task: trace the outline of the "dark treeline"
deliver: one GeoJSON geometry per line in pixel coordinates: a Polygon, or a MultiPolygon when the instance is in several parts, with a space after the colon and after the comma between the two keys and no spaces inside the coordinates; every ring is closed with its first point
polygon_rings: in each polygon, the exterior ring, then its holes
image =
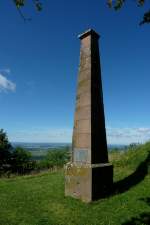
{"type": "Polygon", "coordinates": [[[56,169],[61,168],[65,165],[64,164],[68,162],[70,158],[70,154],[69,147],[68,147],[61,149],[49,150],[45,156],[41,160],[37,160],[33,159],[31,152],[28,151],[21,147],[12,147],[12,146],[8,139],[7,135],[2,128],[0,131],[0,176],[5,176],[9,177],[12,174],[17,174],[21,175],[28,174],[35,172],[38,172],[42,170],[48,169],[52,170],[56,169]]]}

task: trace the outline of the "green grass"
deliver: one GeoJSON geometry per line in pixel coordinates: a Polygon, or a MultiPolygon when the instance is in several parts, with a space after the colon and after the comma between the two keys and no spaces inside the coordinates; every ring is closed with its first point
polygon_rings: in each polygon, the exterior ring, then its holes
{"type": "MultiPolygon", "coordinates": [[[[150,172],[143,177],[140,181],[122,193],[118,193],[109,197],[89,204],[83,203],[81,201],[68,197],[64,197],[64,173],[62,172],[49,173],[45,173],[33,176],[26,176],[7,179],[0,179],[0,225],[115,225],[126,224],[130,225],[139,224],[150,224],[150,172]]],[[[141,162],[145,160],[150,149],[150,143],[144,144],[146,145],[141,146],[134,150],[130,150],[126,152],[113,152],[109,154],[110,160],[114,166],[114,180],[115,182],[123,179],[133,173],[140,164],[141,162]]]]}

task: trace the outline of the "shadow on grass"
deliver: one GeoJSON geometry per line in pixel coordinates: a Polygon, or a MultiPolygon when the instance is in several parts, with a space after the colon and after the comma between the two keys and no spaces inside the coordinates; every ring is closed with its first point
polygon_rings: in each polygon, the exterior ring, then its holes
{"type": "MultiPolygon", "coordinates": [[[[100,197],[94,199],[97,200],[106,198],[123,193],[127,191],[131,188],[140,183],[145,178],[148,173],[150,173],[150,151],[149,151],[147,156],[145,160],[141,162],[133,173],[121,180],[113,183],[113,184],[109,186],[110,185],[106,184],[104,194],[103,192],[100,197]],[[108,187],[108,189],[106,189],[107,185],[108,187]]],[[[99,188],[98,190],[97,193],[101,192],[99,188]]],[[[105,177],[104,180],[105,182],[105,177]]],[[[105,175],[107,175],[106,173],[105,175]]],[[[148,224],[150,225],[150,223],[148,224]]]]}
{"type": "MultiPolygon", "coordinates": [[[[146,213],[148,212],[144,213],[143,213],[139,215],[136,217],[131,218],[130,220],[122,224],[123,225],[150,225],[150,213],[146,213]]],[[[142,199],[139,200],[141,200],[148,204],[150,207],[150,198],[146,198],[142,199]]]]}
{"type": "Polygon", "coordinates": [[[119,181],[114,183],[113,186],[112,195],[122,193],[129,190],[132,187],[136,185],[142,181],[148,173],[149,168],[150,164],[150,153],[149,151],[147,158],[142,162],[141,162],[134,172],[130,175],[122,180],[119,181]]]}
{"type": "MultiPolygon", "coordinates": [[[[115,183],[114,182],[112,194],[113,195],[125,192],[129,190],[132,187],[136,185],[142,181],[148,173],[150,168],[150,153],[149,151],[147,158],[142,162],[139,165],[136,169],[135,172],[130,175],[122,180],[119,181],[115,183]]],[[[150,225],[150,213],[146,212],[145,212],[135,217],[131,218],[130,220],[122,224],[123,225],[150,225]]],[[[150,197],[142,199],[139,199],[145,202],[149,207],[150,205],[150,197]]]]}

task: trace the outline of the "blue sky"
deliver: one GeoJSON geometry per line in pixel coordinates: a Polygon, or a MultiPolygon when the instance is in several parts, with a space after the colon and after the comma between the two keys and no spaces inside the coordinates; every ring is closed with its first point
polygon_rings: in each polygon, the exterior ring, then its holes
{"type": "Polygon", "coordinates": [[[150,25],[146,25],[141,27],[138,24],[147,6],[141,8],[135,7],[134,2],[130,1],[121,11],[115,12],[107,8],[105,1],[98,0],[90,1],[83,0],[69,1],[65,0],[59,1],[44,1],[44,7],[42,13],[37,13],[30,5],[25,7],[23,11],[26,16],[33,19],[29,22],[24,23],[13,5],[11,1],[2,1],[0,9],[0,25],[1,29],[0,56],[0,127],[7,131],[10,141],[37,142],[71,142],[73,122],[79,55],[80,42],[76,36],[91,27],[101,34],[100,43],[101,63],[107,135],[108,143],[117,144],[125,144],[133,142],[142,142],[150,139],[150,103],[149,105],[150,93],[149,43],[150,37],[150,25]]]}

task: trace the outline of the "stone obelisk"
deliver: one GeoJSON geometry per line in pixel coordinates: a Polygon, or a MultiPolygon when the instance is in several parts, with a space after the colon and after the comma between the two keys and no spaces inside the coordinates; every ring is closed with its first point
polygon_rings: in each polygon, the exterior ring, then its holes
{"type": "Polygon", "coordinates": [[[65,172],[65,195],[75,197],[87,202],[98,199],[107,195],[111,188],[113,181],[113,167],[108,161],[107,143],[106,139],[105,122],[102,87],[101,74],[99,51],[99,43],[98,45],[99,36],[94,30],[90,29],[78,36],[81,41],[80,60],[77,91],[74,123],[72,145],[72,161],[66,165],[65,172]]]}

